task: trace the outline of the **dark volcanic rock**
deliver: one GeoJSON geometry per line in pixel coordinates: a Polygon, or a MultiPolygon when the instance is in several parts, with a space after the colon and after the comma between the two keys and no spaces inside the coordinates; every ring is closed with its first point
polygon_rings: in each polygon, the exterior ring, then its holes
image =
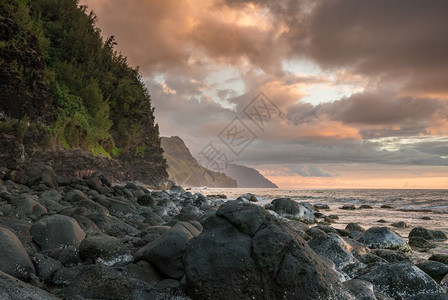
{"type": "Polygon", "coordinates": [[[432,230],[426,229],[422,227],[415,227],[417,228],[413,228],[409,234],[409,238],[414,237],[421,237],[427,240],[447,240],[447,236],[444,232],[436,230],[432,230]]]}
{"type": "Polygon", "coordinates": [[[421,294],[436,293],[443,293],[443,290],[431,277],[409,262],[396,262],[383,266],[381,265],[376,267],[366,274],[358,278],[371,282],[374,286],[374,290],[395,299],[405,299],[409,297],[421,294]]]}
{"type": "Polygon", "coordinates": [[[429,260],[433,261],[437,261],[448,265],[448,254],[433,254],[433,255],[429,257],[429,260]]]}
{"type": "Polygon", "coordinates": [[[434,261],[426,261],[415,265],[419,268],[434,279],[435,281],[440,282],[448,272],[448,267],[447,265],[440,262],[434,261]]]}
{"type": "Polygon", "coordinates": [[[0,271],[4,272],[17,278],[24,281],[28,281],[30,277],[30,274],[35,274],[35,270],[30,258],[20,241],[14,233],[8,229],[3,227],[0,227],[0,271]]]}
{"type": "Polygon", "coordinates": [[[411,251],[405,240],[396,233],[390,229],[386,227],[371,227],[361,235],[358,239],[359,241],[368,247],[374,249],[382,249],[399,250],[403,252],[409,252],[411,251]]]}
{"type": "Polygon", "coordinates": [[[135,261],[144,260],[150,262],[161,272],[170,278],[181,279],[185,274],[183,259],[182,259],[184,251],[189,241],[193,238],[199,235],[199,231],[191,224],[184,222],[179,222],[166,233],[144,247],[135,254],[135,261]]]}
{"type": "MultiPolygon", "coordinates": [[[[253,237],[241,228],[251,228],[249,223],[253,220],[264,219],[264,213],[255,206],[244,206],[246,219],[239,215],[237,227],[221,216],[211,216],[203,223],[204,231],[196,238],[190,241],[184,256],[188,287],[189,292],[193,298],[204,299],[326,299],[333,297],[337,299],[345,299],[344,291],[341,286],[337,274],[333,271],[314,253],[300,236],[292,231],[286,226],[272,220],[260,227],[253,237]],[[261,215],[256,217],[257,212],[261,215]]],[[[232,207],[236,215],[240,211],[238,206],[243,204],[234,203],[226,208],[226,213],[231,216],[232,207]]]]}
{"type": "Polygon", "coordinates": [[[126,223],[119,218],[112,216],[108,216],[103,214],[94,214],[90,214],[85,216],[95,223],[100,230],[109,235],[116,237],[122,237],[126,235],[136,235],[140,233],[140,231],[134,227],[126,223]]]}
{"type": "Polygon", "coordinates": [[[362,280],[357,279],[354,279],[343,282],[343,286],[349,290],[351,294],[355,297],[356,300],[377,300],[377,299],[374,292],[372,283],[362,280]]]}
{"type": "Polygon", "coordinates": [[[424,238],[419,236],[413,236],[409,238],[409,244],[410,246],[424,249],[428,249],[435,248],[436,246],[436,245],[428,241],[424,238]]]}
{"type": "Polygon", "coordinates": [[[34,242],[40,246],[44,250],[60,248],[67,246],[73,246],[78,247],[80,242],[84,239],[85,233],[78,224],[75,219],[61,215],[52,215],[39,220],[31,228],[31,234],[34,242]]]}
{"type": "Polygon", "coordinates": [[[333,233],[330,233],[326,235],[317,236],[307,243],[316,253],[323,257],[332,261],[335,265],[337,269],[345,272],[347,270],[355,265],[359,266],[360,268],[362,264],[355,258],[351,252],[353,248],[338,235],[333,233]]]}
{"type": "Polygon", "coordinates": [[[265,207],[274,211],[281,216],[311,224],[316,222],[314,215],[316,212],[309,203],[299,203],[289,198],[279,198],[274,200],[269,204],[265,207]]]}
{"type": "Polygon", "coordinates": [[[109,260],[118,256],[126,254],[126,249],[122,242],[118,239],[114,237],[104,234],[99,235],[89,235],[80,243],[79,250],[79,256],[85,260],[88,259],[95,260],[99,258],[106,260],[109,260]]]}
{"type": "Polygon", "coordinates": [[[11,300],[56,300],[61,299],[47,292],[32,285],[23,282],[7,274],[0,271],[0,299],[11,300]]]}
{"type": "Polygon", "coordinates": [[[40,280],[44,282],[50,282],[54,274],[62,267],[62,263],[50,257],[43,255],[39,253],[36,253],[33,258],[33,261],[36,268],[37,274],[38,275],[40,280]]]}

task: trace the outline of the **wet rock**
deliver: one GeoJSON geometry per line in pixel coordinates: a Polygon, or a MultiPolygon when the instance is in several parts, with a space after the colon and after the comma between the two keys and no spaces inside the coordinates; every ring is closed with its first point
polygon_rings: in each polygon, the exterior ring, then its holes
{"type": "Polygon", "coordinates": [[[375,249],[371,251],[371,253],[387,261],[388,262],[409,261],[409,258],[401,252],[400,251],[396,251],[384,249],[375,249]]]}
{"type": "Polygon", "coordinates": [[[325,264],[317,254],[312,251],[303,239],[285,226],[270,220],[253,235],[248,234],[239,228],[247,228],[247,225],[236,227],[225,218],[215,215],[203,222],[204,229],[202,233],[188,244],[184,257],[187,279],[187,286],[191,297],[205,299],[280,299],[280,297],[288,299],[327,299],[333,297],[337,299],[345,299],[345,292],[340,285],[338,275],[325,264]]]}
{"type": "MultiPolygon", "coordinates": [[[[65,290],[66,294],[71,295],[80,295],[88,299],[123,299],[124,294],[131,299],[137,299],[130,296],[140,291],[149,290],[153,288],[147,283],[133,278],[129,278],[120,273],[119,271],[99,265],[89,265],[81,268],[75,278],[71,279],[70,285],[65,290]]],[[[140,300],[145,298],[136,298],[140,300]]]]}
{"type": "Polygon", "coordinates": [[[79,254],[82,259],[87,260],[92,260],[94,261],[98,259],[110,260],[120,255],[124,255],[126,253],[126,249],[122,242],[118,239],[108,235],[103,234],[99,235],[88,235],[81,243],[79,247],[79,254]]]}
{"type": "Polygon", "coordinates": [[[422,249],[431,249],[436,247],[436,245],[432,243],[431,243],[424,238],[419,236],[413,236],[409,238],[409,244],[410,246],[422,249]]]}
{"type": "Polygon", "coordinates": [[[353,269],[360,268],[363,266],[352,254],[352,247],[339,236],[333,233],[330,233],[326,235],[321,235],[314,238],[307,243],[316,253],[322,257],[329,259],[333,262],[338,270],[348,273],[352,272],[353,269]]]}
{"type": "Polygon", "coordinates": [[[341,207],[340,208],[340,209],[345,210],[354,210],[356,209],[355,205],[350,204],[346,204],[341,207]]]}
{"type": "Polygon", "coordinates": [[[364,231],[366,230],[363,227],[356,223],[348,223],[346,227],[344,228],[350,232],[355,231],[365,232],[364,231]]]}
{"type": "Polygon", "coordinates": [[[31,233],[33,241],[37,244],[44,250],[66,247],[71,245],[77,247],[84,238],[85,237],[85,233],[78,224],[75,219],[61,215],[53,215],[41,219],[33,224],[31,228],[31,233]]]}
{"type": "Polygon", "coordinates": [[[220,207],[216,213],[216,215],[224,218],[240,230],[245,233],[250,235],[254,235],[259,229],[263,224],[265,224],[270,216],[262,207],[246,202],[238,200],[233,201],[228,201],[220,207]]]}
{"type": "Polygon", "coordinates": [[[28,281],[30,277],[30,274],[35,274],[35,269],[28,254],[20,241],[14,233],[10,230],[4,227],[0,227],[0,247],[1,251],[0,260],[0,271],[4,272],[19,279],[23,281],[28,281]]]}
{"type": "Polygon", "coordinates": [[[315,211],[312,206],[308,203],[299,203],[288,198],[279,198],[274,200],[265,207],[274,211],[278,214],[283,217],[300,221],[304,222],[308,224],[316,223],[316,220],[314,216],[315,211]]]}
{"type": "Polygon", "coordinates": [[[37,197],[25,194],[14,197],[10,197],[8,202],[14,206],[14,212],[20,216],[28,216],[32,217],[37,218],[48,212],[46,208],[37,201],[37,197]]]}
{"type": "Polygon", "coordinates": [[[408,224],[407,223],[403,221],[399,221],[399,222],[392,223],[391,226],[398,228],[407,228],[408,226],[408,224]]]}
{"type": "Polygon", "coordinates": [[[120,268],[117,268],[124,276],[137,279],[148,283],[154,285],[158,283],[162,279],[158,272],[154,268],[152,265],[145,261],[140,261],[132,265],[132,263],[120,268]]]}
{"type": "Polygon", "coordinates": [[[447,265],[440,262],[434,261],[427,261],[420,263],[419,263],[415,265],[427,274],[436,281],[440,283],[443,278],[448,274],[448,267],[447,265]]]}
{"type": "Polygon", "coordinates": [[[171,278],[180,279],[185,275],[184,264],[182,259],[184,251],[189,241],[193,238],[199,235],[199,231],[191,224],[184,222],[179,222],[174,226],[165,234],[161,236],[146,246],[137,251],[135,255],[135,261],[144,260],[152,264],[162,273],[171,278]]]}
{"type": "Polygon", "coordinates": [[[56,300],[61,299],[43,290],[19,280],[5,273],[0,271],[0,299],[10,300],[19,300],[23,299],[38,300],[56,300]]]}
{"type": "Polygon", "coordinates": [[[415,227],[417,228],[413,228],[409,234],[409,238],[414,237],[421,237],[427,240],[447,240],[447,236],[444,232],[437,230],[431,230],[421,227],[415,227]]]}
{"type": "Polygon", "coordinates": [[[371,205],[363,204],[361,205],[360,205],[359,209],[373,209],[373,207],[371,205]]]}
{"type": "Polygon", "coordinates": [[[377,299],[374,292],[372,283],[371,283],[367,281],[357,279],[354,279],[343,282],[344,287],[348,289],[352,296],[353,295],[356,300],[377,300],[377,299]]]}
{"type": "Polygon", "coordinates": [[[389,222],[383,219],[379,219],[381,220],[378,220],[375,222],[380,223],[387,223],[389,222]]]}
{"type": "Polygon", "coordinates": [[[74,202],[83,200],[88,199],[86,195],[81,191],[76,189],[72,189],[74,190],[70,190],[66,195],[65,194],[64,201],[71,203],[69,202],[74,202]]]}
{"type": "Polygon", "coordinates": [[[172,193],[179,194],[185,193],[185,190],[180,186],[173,185],[170,189],[171,194],[172,193]]]}
{"type": "Polygon", "coordinates": [[[381,265],[374,268],[368,273],[358,278],[364,280],[371,282],[374,286],[374,290],[395,299],[404,299],[421,294],[436,293],[443,293],[443,290],[431,277],[409,262],[397,262],[386,265],[381,265]]]}
{"type": "Polygon", "coordinates": [[[372,249],[381,249],[398,250],[406,253],[411,251],[405,240],[396,233],[390,229],[386,227],[371,227],[360,236],[357,240],[372,249]]]}
{"type": "Polygon", "coordinates": [[[389,209],[395,208],[394,207],[390,205],[384,204],[383,206],[382,204],[380,208],[389,209]]]}
{"type": "Polygon", "coordinates": [[[259,201],[257,197],[253,194],[249,193],[247,193],[239,197],[245,199],[252,202],[257,202],[259,201]]]}
{"type": "Polygon", "coordinates": [[[327,204],[321,203],[316,203],[318,204],[313,204],[314,207],[320,210],[330,210],[330,208],[327,204]]]}
{"type": "Polygon", "coordinates": [[[433,261],[437,261],[448,265],[448,254],[434,254],[429,257],[429,260],[433,261]]]}
{"type": "Polygon", "coordinates": [[[32,260],[35,266],[38,275],[40,280],[44,282],[49,282],[51,281],[54,274],[61,268],[62,268],[62,263],[50,257],[43,255],[39,253],[37,253],[33,256],[32,260]]]}
{"type": "Polygon", "coordinates": [[[95,223],[100,230],[104,233],[116,237],[122,237],[128,235],[134,236],[139,234],[141,232],[133,226],[127,224],[117,217],[104,215],[105,214],[89,214],[85,216],[95,223]]]}
{"type": "Polygon", "coordinates": [[[448,294],[434,293],[430,294],[421,294],[414,296],[406,298],[406,300],[448,300],[448,294]]]}
{"type": "Polygon", "coordinates": [[[139,205],[146,206],[154,207],[156,204],[156,200],[151,196],[152,195],[146,194],[139,197],[138,196],[137,202],[139,205]]]}

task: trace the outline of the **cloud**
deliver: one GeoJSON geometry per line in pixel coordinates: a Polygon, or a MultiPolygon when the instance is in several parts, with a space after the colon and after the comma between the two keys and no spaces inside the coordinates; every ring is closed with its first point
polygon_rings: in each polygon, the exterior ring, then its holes
{"type": "Polygon", "coordinates": [[[104,37],[115,35],[119,49],[128,57],[131,64],[140,66],[156,109],[156,119],[163,135],[180,135],[195,154],[210,141],[216,141],[217,135],[235,116],[239,116],[258,137],[240,156],[231,159],[251,165],[275,164],[300,177],[334,182],[341,169],[327,169],[328,164],[353,164],[351,170],[377,165],[412,166],[447,166],[447,157],[448,113],[448,2],[444,0],[425,1],[421,0],[331,0],[151,0],[81,0],[98,14],[104,37]],[[282,110],[283,115],[269,121],[260,129],[243,113],[244,109],[261,90],[282,110]],[[427,137],[423,143],[415,137],[427,137]]]}

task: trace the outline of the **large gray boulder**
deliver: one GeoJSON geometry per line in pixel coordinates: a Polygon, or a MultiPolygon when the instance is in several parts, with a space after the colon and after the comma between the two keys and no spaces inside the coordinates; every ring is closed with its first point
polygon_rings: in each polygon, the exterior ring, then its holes
{"type": "Polygon", "coordinates": [[[208,218],[203,223],[204,229],[202,233],[188,244],[184,257],[188,287],[190,297],[200,299],[347,299],[347,295],[341,286],[337,275],[307,244],[303,239],[286,224],[279,221],[266,211],[247,201],[228,201],[220,208],[221,212],[208,218]]]}
{"type": "Polygon", "coordinates": [[[72,246],[78,247],[80,243],[86,235],[79,225],[76,220],[70,217],[62,215],[53,215],[41,219],[31,226],[31,233],[33,241],[40,246],[43,250],[47,250],[72,246]]]}
{"type": "Polygon", "coordinates": [[[374,286],[375,291],[395,299],[405,299],[409,297],[421,294],[443,293],[442,287],[435,282],[432,278],[410,262],[397,262],[384,265],[380,265],[374,268],[368,273],[358,278],[364,280],[371,282],[374,286]]]}
{"type": "Polygon", "coordinates": [[[404,239],[387,227],[371,227],[362,234],[357,240],[362,243],[366,246],[372,249],[383,249],[398,250],[406,253],[412,251],[404,239]]]}
{"type": "Polygon", "coordinates": [[[23,281],[28,281],[30,277],[30,274],[35,274],[35,269],[28,254],[20,241],[14,233],[8,229],[0,226],[0,271],[4,272],[19,279],[23,281]]]}
{"type": "Polygon", "coordinates": [[[184,263],[182,258],[186,247],[190,240],[199,235],[200,233],[194,226],[189,223],[183,222],[179,222],[166,233],[139,250],[135,255],[135,261],[144,260],[152,264],[162,273],[171,278],[180,279],[185,275],[184,263]]]}

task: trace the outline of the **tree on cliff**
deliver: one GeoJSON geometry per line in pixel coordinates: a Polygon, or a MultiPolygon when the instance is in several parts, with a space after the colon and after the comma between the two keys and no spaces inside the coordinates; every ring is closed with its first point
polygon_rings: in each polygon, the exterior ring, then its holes
{"type": "Polygon", "coordinates": [[[154,120],[154,112],[149,94],[145,87],[137,68],[130,67],[125,56],[113,49],[116,44],[113,36],[103,40],[100,29],[96,27],[97,18],[93,12],[88,13],[86,6],[79,5],[78,0],[2,0],[0,4],[0,96],[0,123],[0,130],[7,130],[5,118],[19,120],[26,118],[44,128],[47,132],[45,140],[48,146],[59,146],[65,148],[83,148],[97,154],[112,156],[124,155],[128,157],[140,157],[150,161],[164,164],[157,125],[154,120]]]}

